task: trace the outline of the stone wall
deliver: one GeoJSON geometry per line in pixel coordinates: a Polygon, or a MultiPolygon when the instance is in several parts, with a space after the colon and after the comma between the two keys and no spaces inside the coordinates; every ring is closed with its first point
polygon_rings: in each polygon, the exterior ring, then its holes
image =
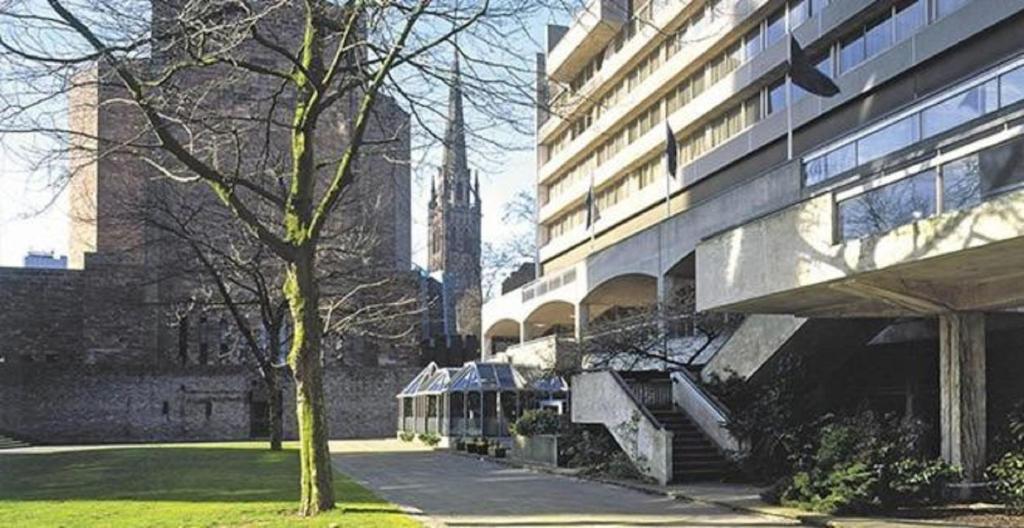
{"type": "MultiPolygon", "coordinates": [[[[233,440],[251,438],[253,401],[258,399],[263,385],[250,370],[239,366],[167,368],[89,365],[74,369],[48,364],[8,364],[0,368],[0,431],[40,444],[158,441],[233,440]]],[[[332,438],[364,438],[393,436],[397,421],[397,407],[394,396],[417,373],[418,368],[347,367],[327,370],[325,386],[332,438]]],[[[284,386],[286,438],[295,438],[294,388],[289,382],[284,386]]]]}

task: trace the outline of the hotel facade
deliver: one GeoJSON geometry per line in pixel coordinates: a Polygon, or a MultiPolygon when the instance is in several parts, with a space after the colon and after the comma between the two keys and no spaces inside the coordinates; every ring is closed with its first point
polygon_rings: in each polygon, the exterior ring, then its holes
{"type": "MultiPolygon", "coordinates": [[[[758,377],[782,352],[799,352],[818,364],[822,384],[856,381],[862,397],[931,420],[939,433],[938,454],[980,478],[990,433],[1001,412],[992,393],[1018,390],[1013,373],[1022,374],[1020,308],[1024,301],[1024,80],[1024,0],[591,0],[567,27],[549,26],[547,52],[539,56],[537,131],[538,278],[483,305],[483,360],[552,367],[602,324],[645,307],[730,315],[728,331],[687,359],[690,369],[664,368],[664,376],[586,369],[571,381],[573,421],[604,425],[648,462],[646,472],[663,482],[699,475],[702,461],[684,457],[682,420],[722,452],[739,447],[728,431],[728,413],[700,385],[717,376],[758,377]],[[837,83],[840,93],[830,99],[807,93],[786,81],[790,35],[798,41],[817,68],[837,83]],[[663,166],[667,123],[677,139],[678,173],[669,176],[663,166]],[[636,437],[623,439],[614,425],[639,414],[636,437]],[[651,409],[651,393],[671,399],[666,409],[651,409]],[[663,390],[648,390],[660,378],[663,390]]],[[[692,325],[669,325],[669,341],[697,340],[692,325]]]]}

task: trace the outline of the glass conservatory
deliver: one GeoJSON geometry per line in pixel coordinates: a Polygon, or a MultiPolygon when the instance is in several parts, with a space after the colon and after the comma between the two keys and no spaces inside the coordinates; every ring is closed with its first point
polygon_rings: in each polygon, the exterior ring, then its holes
{"type": "Polygon", "coordinates": [[[418,433],[435,433],[442,437],[509,437],[509,426],[526,410],[547,406],[563,411],[568,395],[568,386],[562,378],[516,368],[509,363],[492,363],[470,362],[460,368],[441,368],[431,362],[397,395],[399,407],[399,431],[418,433]]]}

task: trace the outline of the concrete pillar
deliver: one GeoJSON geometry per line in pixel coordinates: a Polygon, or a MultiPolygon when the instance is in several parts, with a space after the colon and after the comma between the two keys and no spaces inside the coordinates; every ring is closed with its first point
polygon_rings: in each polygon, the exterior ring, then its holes
{"type": "Polygon", "coordinates": [[[527,342],[529,337],[528,335],[527,328],[528,323],[525,321],[519,325],[520,333],[519,339],[520,344],[527,342]]]}
{"type": "Polygon", "coordinates": [[[493,354],[493,338],[490,336],[484,335],[483,339],[481,339],[481,361],[487,361],[493,354]]]}
{"type": "Polygon", "coordinates": [[[590,315],[589,310],[589,306],[581,302],[575,306],[574,322],[575,326],[574,335],[578,343],[581,343],[584,335],[586,334],[589,322],[590,315]]]}
{"type": "Polygon", "coordinates": [[[940,419],[941,455],[944,460],[963,468],[965,476],[971,481],[980,480],[985,467],[986,449],[986,358],[985,317],[983,313],[952,313],[939,316],[940,356],[940,419]]]}

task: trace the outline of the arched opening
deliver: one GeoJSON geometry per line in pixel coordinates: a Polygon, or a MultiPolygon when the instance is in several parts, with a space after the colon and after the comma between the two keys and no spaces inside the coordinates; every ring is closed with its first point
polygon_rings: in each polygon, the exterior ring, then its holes
{"type": "Polygon", "coordinates": [[[575,329],[575,309],[571,303],[563,301],[551,301],[536,308],[526,319],[524,323],[524,339],[529,340],[552,335],[567,336],[573,336],[575,329]]]}
{"type": "Polygon", "coordinates": [[[489,353],[494,354],[502,352],[510,347],[520,343],[520,325],[517,321],[510,319],[503,319],[494,323],[484,332],[485,341],[489,342],[489,353]]]}
{"type": "Polygon", "coordinates": [[[612,323],[634,317],[646,311],[655,309],[658,301],[658,282],[655,277],[643,274],[626,274],[609,279],[591,290],[581,303],[587,318],[585,322],[590,326],[597,324],[612,323]]]}

